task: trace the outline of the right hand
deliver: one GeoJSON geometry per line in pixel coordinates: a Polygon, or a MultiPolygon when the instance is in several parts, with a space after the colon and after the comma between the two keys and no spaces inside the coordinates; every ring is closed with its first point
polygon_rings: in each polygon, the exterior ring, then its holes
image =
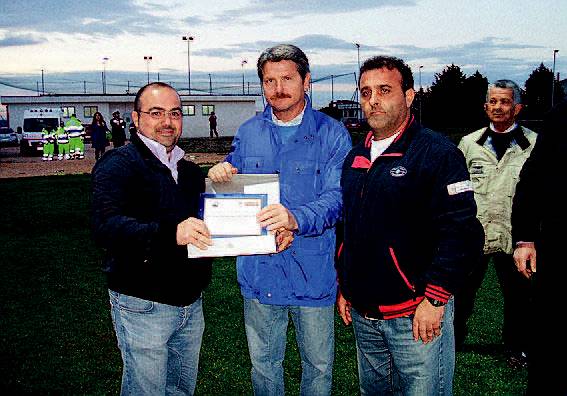
{"type": "Polygon", "coordinates": [[[234,167],[228,162],[223,162],[215,165],[209,169],[208,173],[208,177],[214,182],[229,182],[232,178],[233,175],[238,173],[238,169],[234,167]]]}
{"type": "Polygon", "coordinates": [[[191,217],[178,224],[177,229],[176,237],[178,245],[186,245],[191,244],[202,250],[205,250],[212,245],[211,235],[205,223],[200,219],[191,217]]]}
{"type": "Polygon", "coordinates": [[[517,269],[520,273],[528,279],[536,272],[536,251],[534,243],[525,243],[515,249],[513,256],[517,269]],[[527,263],[531,263],[528,265],[527,263]]]}
{"type": "Polygon", "coordinates": [[[345,325],[350,325],[352,322],[351,309],[351,305],[349,301],[345,299],[340,290],[339,288],[337,295],[336,304],[338,312],[343,321],[345,325]]]}

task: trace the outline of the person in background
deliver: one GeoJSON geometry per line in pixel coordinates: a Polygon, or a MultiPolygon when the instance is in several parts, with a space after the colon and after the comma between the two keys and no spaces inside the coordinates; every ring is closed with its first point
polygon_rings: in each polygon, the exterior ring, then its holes
{"type": "Polygon", "coordinates": [[[42,132],[43,153],[42,160],[45,161],[53,161],[54,150],[55,134],[55,130],[49,130],[43,127],[42,132]]]}
{"type": "Polygon", "coordinates": [[[84,159],[84,134],[85,136],[84,128],[80,120],[77,119],[75,114],[72,114],[69,120],[65,124],[65,130],[68,135],[69,139],[69,150],[71,159],[84,159]]]}
{"type": "Polygon", "coordinates": [[[216,116],[214,111],[212,112],[211,113],[209,118],[210,134],[210,138],[213,138],[213,133],[218,139],[217,126],[217,116],[216,116]]]}
{"type": "Polygon", "coordinates": [[[336,272],[334,266],[335,226],[341,214],[340,171],[344,159],[351,146],[351,139],[343,124],[312,108],[310,100],[306,94],[310,80],[309,62],[304,52],[296,46],[281,44],[265,50],[258,59],[257,70],[268,104],[263,113],[248,120],[239,128],[234,138],[231,152],[223,163],[217,164],[209,170],[209,177],[216,182],[230,181],[234,173],[253,174],[279,174],[280,186],[280,204],[269,205],[260,212],[258,218],[261,225],[271,231],[282,230],[294,232],[295,238],[290,248],[278,254],[255,256],[242,256],[237,258],[237,275],[244,301],[244,318],[249,351],[252,364],[252,382],[255,395],[281,395],[285,394],[283,364],[287,340],[287,328],[290,314],[294,325],[302,363],[301,395],[330,395],[331,391],[334,353],[334,318],[333,305],[336,294],[336,272]]]}
{"type": "Polygon", "coordinates": [[[109,130],[103,117],[100,112],[96,112],[93,116],[91,127],[91,132],[92,146],[95,150],[95,160],[99,159],[105,151],[105,149],[109,144],[107,137],[107,133],[109,130]]]}
{"type": "Polygon", "coordinates": [[[129,125],[129,133],[130,137],[129,140],[132,140],[133,135],[136,133],[136,126],[133,120],[129,125]]]}
{"type": "Polygon", "coordinates": [[[483,226],[485,233],[484,254],[479,264],[467,278],[463,287],[455,296],[455,335],[457,348],[461,348],[468,332],[467,322],[473,311],[476,294],[484,279],[489,263],[493,262],[504,298],[504,316],[502,336],[508,365],[514,368],[527,367],[527,339],[524,333],[517,331],[524,326],[526,318],[526,308],[531,300],[530,283],[516,269],[512,255],[513,251],[511,228],[512,201],[521,168],[531,153],[537,137],[536,133],[525,127],[519,125],[516,120],[522,108],[519,85],[510,80],[498,80],[488,86],[484,108],[490,122],[489,126],[471,133],[463,137],[459,146],[465,157],[473,185],[478,211],[477,216],[483,226]]]}
{"type": "Polygon", "coordinates": [[[472,186],[462,153],[445,137],[419,125],[410,111],[415,94],[412,71],[402,59],[386,56],[376,56],[365,61],[360,70],[359,86],[361,107],[371,129],[365,140],[352,149],[344,162],[341,181],[344,206],[344,246],[337,264],[339,291],[337,302],[338,311],[345,324],[353,323],[356,341],[360,390],[362,395],[402,394],[407,395],[451,395],[455,361],[455,351],[453,327],[453,296],[480,255],[484,239],[482,228],[477,218],[472,186]]]}
{"type": "Polygon", "coordinates": [[[119,110],[115,110],[112,114],[112,118],[110,121],[113,147],[116,148],[124,145],[126,138],[125,132],[126,124],[124,120],[120,116],[119,110]]]}
{"type": "Polygon", "coordinates": [[[133,136],[132,143],[107,152],[94,166],[92,175],[93,203],[92,217],[95,241],[104,251],[104,268],[107,278],[113,323],[123,361],[122,395],[192,395],[195,389],[204,324],[202,295],[211,278],[211,259],[188,259],[187,254],[187,243],[203,249],[212,244],[209,232],[204,222],[197,218],[201,193],[205,190],[204,176],[198,165],[184,159],[184,151],[176,145],[182,132],[182,113],[179,95],[171,86],[159,82],[145,85],[137,93],[132,115],[139,132],[133,136]]]}
{"type": "Polygon", "coordinates": [[[60,125],[55,132],[55,136],[57,144],[58,152],[58,160],[64,160],[70,159],[69,137],[64,127],[64,123],[60,121],[60,125]]]}
{"type": "Polygon", "coordinates": [[[564,99],[545,116],[543,128],[532,152],[522,169],[513,202],[512,215],[512,235],[515,248],[513,256],[518,271],[532,283],[533,291],[533,305],[526,308],[524,325],[516,330],[524,336],[530,344],[528,356],[528,385],[527,394],[531,396],[548,395],[552,396],[567,395],[567,381],[565,377],[565,363],[563,359],[567,356],[567,344],[560,339],[565,333],[561,324],[564,310],[564,291],[567,274],[564,252],[567,218],[567,212],[565,204],[565,184],[567,169],[565,158],[567,151],[567,141],[564,136],[567,131],[567,99],[564,99]]]}

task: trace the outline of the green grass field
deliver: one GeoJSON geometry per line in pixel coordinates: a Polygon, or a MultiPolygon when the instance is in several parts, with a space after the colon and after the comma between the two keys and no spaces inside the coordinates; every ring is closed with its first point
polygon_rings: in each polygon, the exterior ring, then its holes
{"type": "MultiPolygon", "coordinates": [[[[89,225],[89,176],[56,176],[50,178],[0,179],[0,192],[2,212],[0,223],[0,393],[4,395],[21,394],[119,394],[121,362],[112,328],[103,274],[99,267],[100,254],[91,241],[89,225]]],[[[206,327],[196,394],[202,395],[251,395],[250,369],[242,318],[242,303],[237,286],[233,259],[217,259],[214,265],[213,280],[205,295],[206,327]]],[[[455,386],[455,395],[521,395],[525,387],[527,372],[508,369],[503,361],[503,350],[500,340],[502,302],[495,275],[491,269],[480,293],[465,352],[458,353],[455,386]]],[[[355,349],[351,327],[344,326],[336,316],[336,353],[333,395],[354,395],[358,393],[355,349]]],[[[291,325],[285,367],[287,394],[299,394],[300,364],[291,325]]]]}

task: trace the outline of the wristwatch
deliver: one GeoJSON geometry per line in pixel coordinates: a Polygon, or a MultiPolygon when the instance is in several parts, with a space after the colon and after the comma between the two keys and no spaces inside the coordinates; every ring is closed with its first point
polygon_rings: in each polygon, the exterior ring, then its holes
{"type": "Polygon", "coordinates": [[[441,307],[445,305],[446,305],[446,303],[439,300],[434,299],[430,297],[426,296],[427,299],[432,306],[437,307],[441,307]]]}

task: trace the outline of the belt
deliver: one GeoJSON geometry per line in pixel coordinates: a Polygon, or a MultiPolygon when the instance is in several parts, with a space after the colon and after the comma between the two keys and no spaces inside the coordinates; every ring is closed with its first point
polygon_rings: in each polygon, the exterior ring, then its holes
{"type": "Polygon", "coordinates": [[[385,318],[384,317],[383,313],[379,311],[378,307],[354,307],[357,312],[366,319],[371,320],[382,320],[385,318]]]}

